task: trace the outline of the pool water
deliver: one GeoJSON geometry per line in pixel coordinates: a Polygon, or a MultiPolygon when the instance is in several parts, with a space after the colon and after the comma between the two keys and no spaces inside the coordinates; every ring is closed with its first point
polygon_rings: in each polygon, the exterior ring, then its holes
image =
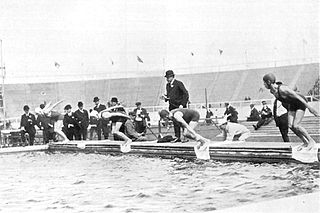
{"type": "Polygon", "coordinates": [[[204,212],[247,204],[259,201],[268,200],[319,191],[319,167],[315,165],[309,165],[290,163],[267,164],[209,161],[189,161],[178,159],[147,158],[143,157],[126,155],[105,155],[99,154],[34,152],[16,154],[0,155],[0,212],[128,212],[204,212]]]}

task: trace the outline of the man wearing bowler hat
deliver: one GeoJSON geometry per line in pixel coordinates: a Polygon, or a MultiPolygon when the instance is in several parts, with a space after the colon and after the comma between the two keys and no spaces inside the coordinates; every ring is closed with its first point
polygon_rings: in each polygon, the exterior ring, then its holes
{"type": "MultiPolygon", "coordinates": [[[[97,126],[97,132],[98,140],[101,140],[101,129],[103,133],[105,139],[108,139],[108,126],[109,120],[104,120],[100,118],[98,121],[97,126]]],[[[93,102],[95,103],[95,107],[92,109],[99,113],[107,108],[106,107],[106,106],[102,104],[100,104],[100,99],[98,97],[94,97],[93,102]]]]}
{"type": "MultiPolygon", "coordinates": [[[[171,70],[167,70],[165,76],[167,80],[166,90],[166,94],[161,97],[163,99],[167,102],[169,102],[169,111],[179,108],[186,108],[189,100],[189,95],[184,85],[181,81],[175,79],[175,76],[173,71],[171,70]]],[[[174,126],[175,135],[177,138],[177,142],[181,141],[181,128],[179,123],[175,122],[173,122],[174,126]]]]}

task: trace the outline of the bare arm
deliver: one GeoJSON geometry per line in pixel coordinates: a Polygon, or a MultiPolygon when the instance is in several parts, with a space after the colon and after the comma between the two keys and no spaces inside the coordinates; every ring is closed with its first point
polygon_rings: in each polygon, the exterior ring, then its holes
{"type": "Polygon", "coordinates": [[[198,134],[185,122],[185,120],[181,117],[183,116],[182,112],[178,112],[180,111],[176,112],[175,112],[173,117],[180,123],[181,123],[184,128],[185,128],[191,133],[195,136],[198,134]]]}
{"type": "Polygon", "coordinates": [[[292,98],[298,99],[301,102],[307,107],[305,108],[308,108],[311,113],[318,117],[319,115],[319,113],[312,107],[299,95],[294,91],[287,86],[283,86],[280,88],[280,92],[282,92],[286,95],[292,98]]]}

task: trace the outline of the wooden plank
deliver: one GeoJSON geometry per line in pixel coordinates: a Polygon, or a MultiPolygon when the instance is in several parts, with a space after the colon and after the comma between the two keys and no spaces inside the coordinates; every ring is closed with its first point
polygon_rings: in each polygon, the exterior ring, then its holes
{"type": "MultiPolygon", "coordinates": [[[[299,145],[300,143],[267,142],[227,142],[229,143],[221,142],[211,142],[209,146],[209,151],[211,159],[218,160],[244,161],[259,162],[267,162],[296,161],[291,158],[291,146],[299,145]]],[[[157,156],[171,158],[175,157],[196,159],[193,147],[196,145],[196,142],[180,143],[166,143],[144,142],[134,142],[131,146],[131,151],[126,154],[149,156],[157,156]]],[[[120,153],[120,141],[115,141],[106,140],[102,141],[74,141],[66,143],[62,143],[50,144],[49,149],[55,151],[89,152],[108,153],[120,153]],[[83,145],[78,147],[78,144],[82,144],[83,145]]]]}

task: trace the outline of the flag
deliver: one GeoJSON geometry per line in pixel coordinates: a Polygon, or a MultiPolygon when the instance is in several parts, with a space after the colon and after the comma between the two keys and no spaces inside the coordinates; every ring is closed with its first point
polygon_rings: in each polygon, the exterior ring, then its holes
{"type": "Polygon", "coordinates": [[[194,56],[194,54],[195,53],[191,52],[191,56],[194,56]]]}
{"type": "Polygon", "coordinates": [[[219,54],[222,55],[223,51],[222,49],[219,49],[219,54]]]}
{"type": "Polygon", "coordinates": [[[60,66],[61,65],[57,62],[55,62],[54,65],[56,68],[59,68],[60,66]]]}
{"type": "Polygon", "coordinates": [[[144,63],[142,59],[138,56],[137,57],[138,62],[143,63],[144,63]]]}
{"type": "Polygon", "coordinates": [[[110,58],[111,63],[112,67],[114,65],[114,61],[110,58]]]}

